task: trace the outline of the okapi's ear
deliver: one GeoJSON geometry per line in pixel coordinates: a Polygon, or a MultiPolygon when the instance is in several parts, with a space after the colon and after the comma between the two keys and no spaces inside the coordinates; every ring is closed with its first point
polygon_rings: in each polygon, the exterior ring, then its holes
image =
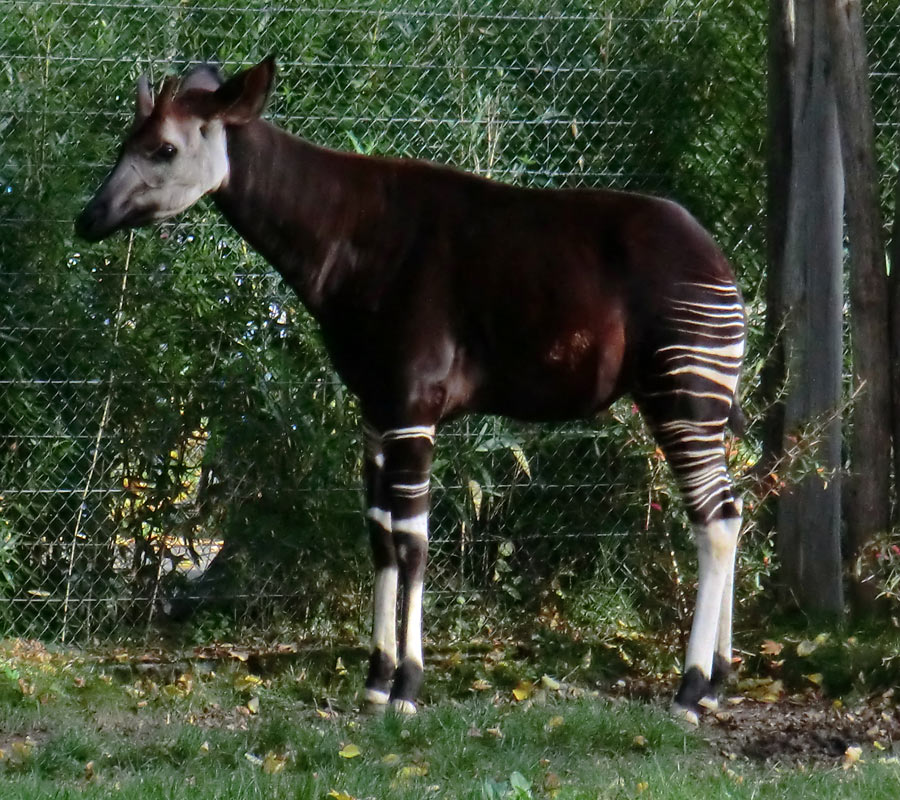
{"type": "Polygon", "coordinates": [[[215,107],[213,115],[219,118],[226,124],[238,125],[245,124],[256,118],[262,113],[272,87],[275,71],[275,58],[270,56],[259,64],[231,78],[217,90],[213,96],[215,107]]]}
{"type": "Polygon", "coordinates": [[[153,110],[154,102],[149,82],[146,75],[141,75],[137,81],[136,94],[136,109],[135,113],[134,126],[137,127],[149,117],[153,110]]]}

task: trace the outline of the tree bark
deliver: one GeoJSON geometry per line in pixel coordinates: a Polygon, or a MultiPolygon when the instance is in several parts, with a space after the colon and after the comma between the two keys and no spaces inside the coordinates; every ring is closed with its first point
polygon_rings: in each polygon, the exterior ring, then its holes
{"type": "Polygon", "coordinates": [[[784,421],[784,406],[781,396],[785,380],[783,273],[791,170],[792,126],[792,80],[793,34],[790,19],[790,0],[769,0],[768,22],[767,133],[767,172],[766,229],[767,233],[766,312],[763,343],[765,363],[761,372],[760,395],[764,411],[762,427],[762,454],[757,468],[763,479],[776,468],[783,453],[784,421]]]}
{"type": "MultiPolygon", "coordinates": [[[[891,367],[892,390],[891,391],[894,471],[894,487],[895,497],[900,497],[900,171],[897,172],[896,183],[893,226],[889,254],[890,265],[889,284],[891,367]]],[[[894,514],[894,523],[900,516],[900,502],[894,514]]]]}
{"type": "Polygon", "coordinates": [[[828,22],[833,56],[839,128],[846,188],[846,213],[850,263],[849,280],[854,399],[852,409],[849,476],[846,506],[848,545],[856,609],[871,607],[874,597],[860,580],[857,559],[875,535],[888,529],[890,522],[891,419],[891,372],[884,367],[890,362],[888,293],[874,127],[864,29],[859,0],[828,0],[828,22]]]}
{"type": "Polygon", "coordinates": [[[843,611],[840,535],[841,511],[841,443],[842,307],[843,180],[831,57],[825,6],[820,0],[796,0],[795,11],[796,27],[791,181],[782,290],[785,304],[785,358],[789,380],[785,409],[786,449],[800,448],[820,466],[789,485],[779,501],[778,538],[782,586],[807,613],[838,615],[843,611]]]}

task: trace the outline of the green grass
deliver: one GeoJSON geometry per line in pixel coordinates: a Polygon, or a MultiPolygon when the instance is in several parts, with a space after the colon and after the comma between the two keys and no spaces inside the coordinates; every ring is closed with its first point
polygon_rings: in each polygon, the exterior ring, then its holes
{"type": "Polygon", "coordinates": [[[437,697],[414,718],[363,715],[356,711],[364,664],[349,650],[341,666],[299,656],[292,664],[266,677],[252,676],[239,661],[171,669],[132,670],[131,664],[8,644],[0,649],[0,793],[4,800],[24,798],[222,798],[446,798],[479,800],[541,798],[777,798],[896,798],[900,792],[900,766],[871,750],[854,769],[775,768],[740,759],[726,760],[695,731],[682,729],[659,704],[611,700],[576,686],[537,685],[518,703],[508,690],[472,691],[437,697]]]}

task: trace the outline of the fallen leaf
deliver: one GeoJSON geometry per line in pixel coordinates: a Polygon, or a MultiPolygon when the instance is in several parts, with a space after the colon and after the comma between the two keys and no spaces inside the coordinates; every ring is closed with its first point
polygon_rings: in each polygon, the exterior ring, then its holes
{"type": "Polygon", "coordinates": [[[760,654],[765,655],[778,656],[782,651],[784,647],[783,643],[768,639],[762,642],[760,649],[760,654]]]}
{"type": "Polygon", "coordinates": [[[773,703],[777,702],[780,698],[784,688],[782,680],[774,680],[767,678],[749,678],[743,680],[738,683],[737,688],[742,691],[749,697],[760,702],[773,703]]]}
{"type": "Polygon", "coordinates": [[[361,755],[361,750],[356,744],[349,743],[344,745],[339,752],[339,756],[346,759],[351,759],[361,755]]]}
{"type": "Polygon", "coordinates": [[[857,746],[849,746],[843,754],[842,767],[846,770],[855,766],[861,762],[862,749],[857,746]]]}
{"type": "Polygon", "coordinates": [[[633,739],[633,745],[637,748],[643,748],[647,747],[648,743],[646,739],[643,735],[636,735],[633,739]]]}
{"type": "Polygon", "coordinates": [[[529,479],[531,476],[530,466],[524,451],[520,445],[516,444],[511,444],[510,449],[519,468],[529,479]]]}
{"type": "Polygon", "coordinates": [[[542,677],[540,682],[542,687],[548,690],[553,691],[558,691],[561,687],[560,682],[549,676],[545,674],[542,677]]]}
{"type": "Polygon", "coordinates": [[[251,714],[258,714],[260,706],[260,700],[258,696],[254,696],[247,702],[246,706],[248,710],[251,714]]]}
{"type": "Polygon", "coordinates": [[[543,781],[543,790],[550,798],[554,798],[559,794],[561,787],[561,781],[558,775],[552,772],[549,772],[545,774],[543,781]]]}
{"type": "Polygon", "coordinates": [[[262,766],[263,771],[267,774],[277,774],[283,771],[287,762],[287,758],[284,754],[280,756],[273,751],[269,751],[264,758],[262,766]]]}
{"type": "Polygon", "coordinates": [[[796,652],[799,657],[807,657],[813,653],[819,646],[816,641],[808,640],[802,640],[797,646],[796,652]]]}
{"type": "Polygon", "coordinates": [[[532,694],[534,690],[534,686],[533,682],[526,680],[521,680],[512,691],[514,698],[518,701],[522,701],[529,698],[532,694]]]}
{"type": "Polygon", "coordinates": [[[391,766],[399,764],[400,760],[400,756],[393,753],[389,753],[384,756],[381,760],[383,764],[391,766]]]}
{"type": "Polygon", "coordinates": [[[429,768],[428,763],[426,763],[403,766],[398,772],[397,777],[402,780],[407,781],[414,777],[422,777],[427,776],[429,768]]]}
{"type": "Polygon", "coordinates": [[[327,796],[330,798],[335,798],[335,800],[356,800],[354,797],[344,792],[340,792],[333,789],[329,791],[327,796]]]}
{"type": "Polygon", "coordinates": [[[488,690],[493,687],[491,683],[483,679],[476,679],[472,684],[472,689],[478,691],[483,691],[488,690]]]}
{"type": "Polygon", "coordinates": [[[564,723],[564,717],[561,715],[555,715],[549,719],[545,727],[547,731],[548,730],[553,730],[563,725],[564,723]]]}
{"type": "Polygon", "coordinates": [[[246,760],[255,766],[261,767],[263,764],[263,759],[258,756],[254,754],[249,752],[245,752],[244,756],[245,760],[246,760]]]}
{"type": "Polygon", "coordinates": [[[24,740],[14,741],[11,746],[12,753],[11,758],[16,761],[23,762],[31,756],[34,746],[34,742],[28,737],[24,740]]]}
{"type": "Polygon", "coordinates": [[[473,505],[476,519],[480,519],[481,508],[483,497],[483,491],[481,486],[476,480],[468,480],[468,488],[473,505]]]}
{"type": "Polygon", "coordinates": [[[823,682],[823,673],[814,673],[803,676],[811,682],[817,686],[821,686],[823,682]]]}
{"type": "Polygon", "coordinates": [[[245,691],[253,689],[261,685],[263,682],[261,678],[252,674],[248,673],[237,676],[233,684],[235,689],[239,691],[245,691]]]}
{"type": "Polygon", "coordinates": [[[94,765],[94,761],[90,761],[85,764],[84,770],[84,777],[85,781],[89,781],[93,780],[95,776],[94,765]]]}

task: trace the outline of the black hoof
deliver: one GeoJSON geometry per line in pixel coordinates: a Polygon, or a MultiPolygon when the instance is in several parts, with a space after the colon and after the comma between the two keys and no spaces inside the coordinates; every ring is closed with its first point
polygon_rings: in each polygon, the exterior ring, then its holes
{"type": "Polygon", "coordinates": [[[365,695],[367,703],[370,707],[383,707],[387,705],[390,699],[391,688],[395,669],[393,660],[381,650],[375,650],[370,657],[368,674],[365,685],[365,695]]]}
{"type": "Polygon", "coordinates": [[[712,674],[710,680],[711,688],[714,694],[725,685],[731,673],[731,665],[729,661],[717,652],[714,656],[712,674]]]}
{"type": "Polygon", "coordinates": [[[674,700],[674,708],[676,715],[682,717],[693,724],[698,724],[702,708],[713,708],[717,706],[716,696],[710,680],[706,678],[698,667],[694,666],[687,670],[683,678],[674,700]]]}
{"type": "Polygon", "coordinates": [[[390,703],[392,708],[401,713],[411,714],[416,712],[415,702],[423,682],[423,670],[420,664],[407,660],[402,662],[394,673],[393,686],[390,696],[390,703]]]}

